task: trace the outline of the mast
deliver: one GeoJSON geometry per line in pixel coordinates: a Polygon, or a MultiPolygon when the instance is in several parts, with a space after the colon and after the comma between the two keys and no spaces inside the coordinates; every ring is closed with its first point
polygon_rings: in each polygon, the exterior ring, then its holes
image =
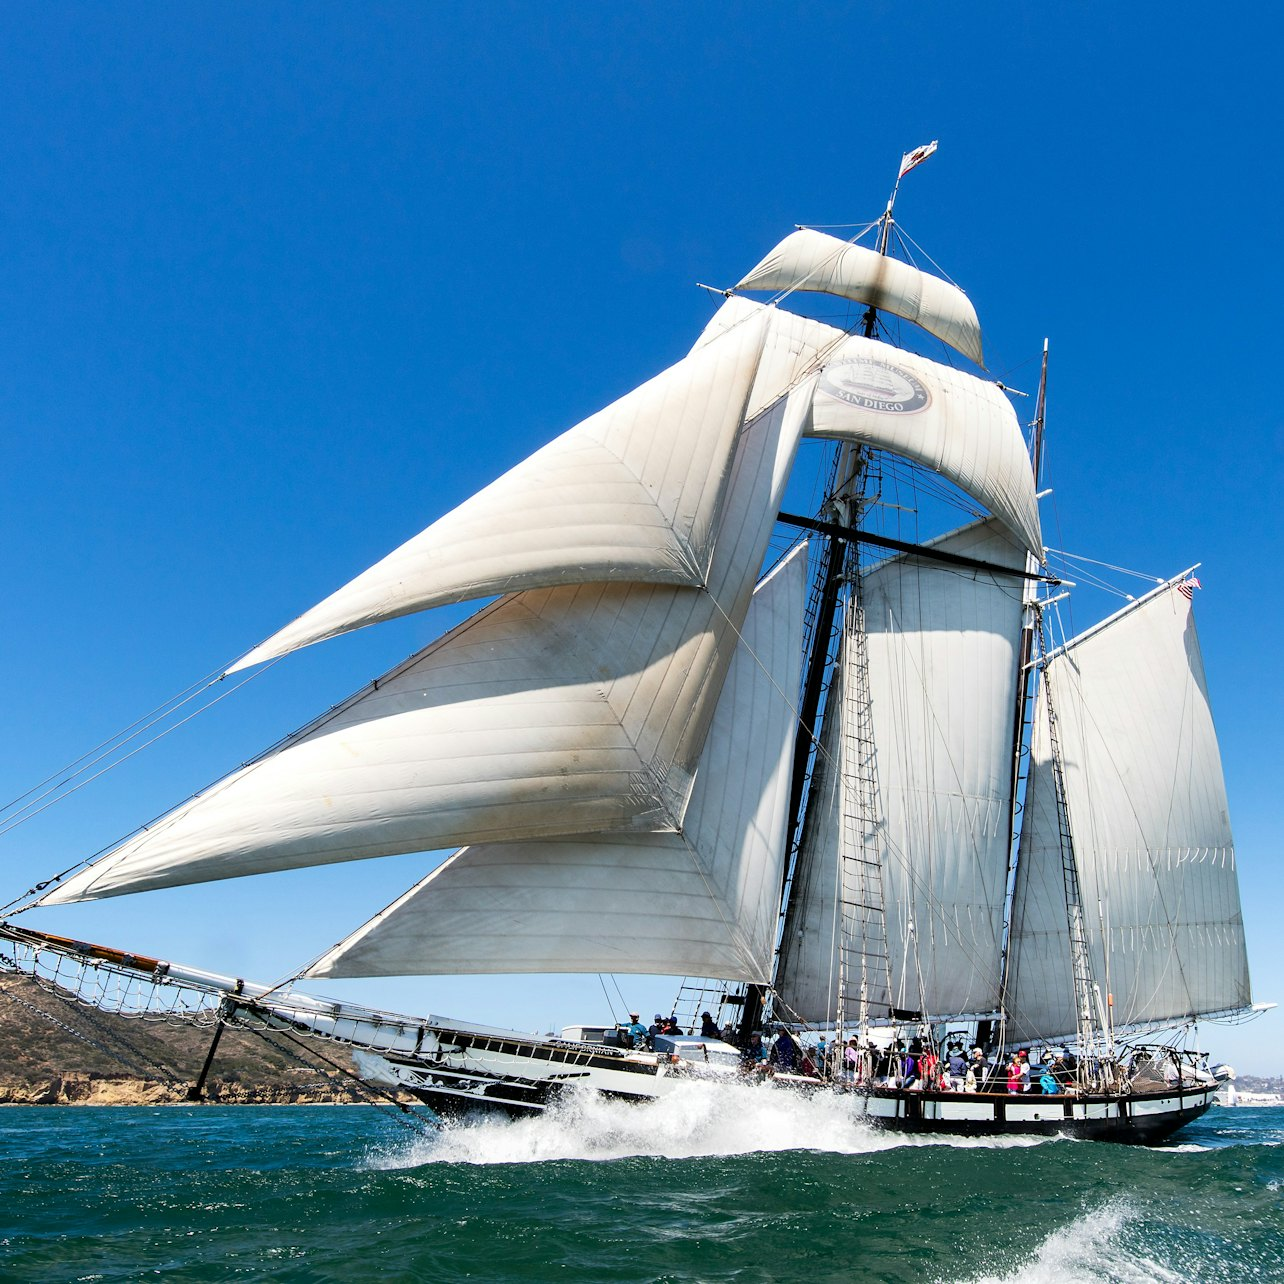
{"type": "MultiPolygon", "coordinates": [[[[1027,577],[1023,587],[1023,621],[1018,658],[1016,703],[1013,712],[1012,766],[1010,788],[1009,834],[1011,838],[1011,852],[1005,888],[1005,921],[1000,962],[1000,1011],[1006,1014],[1009,979],[1011,918],[1018,854],[1018,792],[1022,771],[1035,673],[1032,664],[1037,613],[1037,580],[1027,577]]],[[[1031,438],[1031,464],[1037,490],[1042,471],[1045,436],[1048,357],[1048,340],[1045,336],[1031,438]]],[[[1027,553],[1026,566],[1028,573],[1037,570],[1036,558],[1027,553]]]]}
{"type": "MultiPolygon", "coordinates": [[[[1069,816],[1056,712],[1051,689],[1045,674],[1042,683],[1051,752],[1052,772],[1075,1001],[1077,1032],[1081,1052],[1090,1059],[1100,1055],[1099,1039],[1104,1039],[1106,1060],[1114,1060],[1113,1034],[1093,974],[1087,939],[1080,880],[1069,816]]],[[[1011,920],[1018,854],[1016,816],[1027,716],[1036,669],[1045,668],[1049,652],[1043,622],[1043,610],[1037,599],[1037,582],[1027,578],[1023,594],[1024,614],[1019,663],[1018,693],[1013,722],[1012,804],[1011,829],[1013,844],[1007,884],[1007,918],[1000,969],[1000,993],[1004,1024],[1002,1042],[1006,1040],[1006,1010],[1011,977],[1011,920]],[[1039,661],[1032,664],[1036,631],[1039,661]]],[[[1031,441],[1031,462],[1036,488],[1041,478],[1045,445],[1048,343],[1045,337],[1031,441]]],[[[1035,560],[1032,554],[1027,554],[1027,568],[1033,568],[1035,560]]],[[[1080,1068],[1081,1086],[1088,1086],[1080,1068]]]]}
{"type": "MultiPolygon", "coordinates": [[[[1051,687],[1044,674],[1043,684],[1059,837],[1074,988],[1078,1039],[1081,1053],[1079,1077],[1081,1087],[1094,1086],[1085,1080],[1084,1057],[1090,1061],[1099,1056],[1098,1034],[1104,1038],[1106,1059],[1113,1062],[1114,1050],[1112,1033],[1101,1007],[1100,991],[1094,980],[1088,947],[1079,875],[1070,822],[1062,754],[1060,748],[1057,718],[1051,687]]],[[[1039,648],[1045,663],[1048,650],[1041,611],[1038,616],[1039,648]]]]}
{"type": "MultiPolygon", "coordinates": [[[[819,742],[818,718],[822,695],[832,679],[833,666],[841,662],[842,648],[836,645],[837,606],[850,563],[859,564],[846,534],[857,526],[863,508],[866,450],[861,446],[843,445],[838,452],[831,491],[824,505],[838,530],[829,531],[813,583],[819,588],[815,625],[806,662],[806,675],[800,704],[787,825],[792,860],[787,861],[779,915],[783,924],[789,908],[789,893],[803,834],[806,788],[819,742]]],[[[886,257],[890,244],[894,206],[902,177],[938,148],[935,140],[904,154],[881,221],[877,252],[886,257]]],[[[766,987],[751,984],[745,996],[739,1036],[745,1044],[761,1017],[766,987]]],[[[877,325],[877,308],[871,303],[862,319],[863,337],[873,338],[877,325]]]]}

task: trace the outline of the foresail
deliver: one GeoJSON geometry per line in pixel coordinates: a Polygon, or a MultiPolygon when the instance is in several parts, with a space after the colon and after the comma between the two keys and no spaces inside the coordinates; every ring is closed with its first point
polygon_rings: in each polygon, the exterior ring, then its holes
{"type": "MultiPolygon", "coordinates": [[[[1223,776],[1191,604],[1172,584],[1162,587],[1071,643],[1049,661],[1046,672],[1056,712],[1068,810],[1095,979],[1112,997],[1115,1025],[1154,1023],[1247,1007],[1251,1000],[1234,852],[1223,776]]],[[[1066,909],[1046,713],[1041,699],[1035,725],[1014,905],[1009,1020],[1019,1039],[1062,1035],[1076,1030],[1066,939],[1066,909]]]]}
{"type": "Polygon", "coordinates": [[[804,435],[870,446],[914,460],[949,480],[1000,520],[1040,562],[1044,559],[1033,473],[1018,420],[1005,393],[996,384],[863,336],[848,336],[830,326],[771,307],[733,297],[713,317],[696,348],[748,325],[764,311],[770,319],[750,403],[752,409],[760,408],[821,371],[804,435]]]}
{"type": "MultiPolygon", "coordinates": [[[[892,987],[871,989],[870,1008],[920,1010],[939,1016],[997,1009],[1000,938],[1009,851],[1012,739],[1022,607],[1020,578],[958,570],[929,560],[899,556],[875,565],[862,579],[868,685],[868,729],[873,738],[876,816],[861,815],[849,777],[860,731],[858,660],[850,645],[844,651],[842,684],[832,691],[793,892],[803,900],[786,925],[777,990],[805,1019],[820,1020],[837,1009],[839,905],[860,903],[857,862],[864,856],[882,866],[882,924],[846,921],[848,959],[883,955],[892,987]],[[839,730],[836,708],[848,723],[839,730]]],[[[931,547],[1020,570],[1025,554],[995,520],[986,520],[933,541],[931,547]]],[[[847,1007],[858,982],[849,965],[847,1007]]],[[[881,973],[869,980],[882,987],[881,973]]]]}
{"type": "Polygon", "coordinates": [[[550,443],[248,653],[229,673],[356,628],[439,605],[534,588],[599,581],[703,585],[708,573],[737,434],[746,415],[766,327],[766,316],[751,318],[720,341],[703,348],[550,443]]]}
{"type": "Polygon", "coordinates": [[[743,290],[778,291],[806,290],[826,293],[872,305],[919,325],[982,367],[984,363],[979,322],[971,301],[958,287],[898,260],[814,230],[802,229],[785,238],[734,288],[743,290]]]}
{"type": "Polygon", "coordinates": [[[800,548],[761,583],[754,597],[699,763],[684,824],[678,833],[599,836],[467,847],[317,962],[307,975],[333,977],[489,972],[610,972],[696,975],[735,980],[766,981],[770,968],[782,871],[794,719],[793,702],[799,679],[806,558],[800,548]]]}
{"type": "Polygon", "coordinates": [[[675,831],[683,821],[695,768],[764,556],[811,392],[806,388],[745,426],[739,437],[706,588],[604,583],[530,591],[503,598],[257,761],[228,777],[45,894],[47,904],[395,853],[589,833],[675,831]]]}

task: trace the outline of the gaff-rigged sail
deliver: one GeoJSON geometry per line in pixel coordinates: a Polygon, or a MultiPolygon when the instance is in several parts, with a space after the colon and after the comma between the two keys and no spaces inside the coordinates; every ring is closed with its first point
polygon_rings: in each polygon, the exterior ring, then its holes
{"type": "MultiPolygon", "coordinates": [[[[1011,740],[1022,608],[1020,578],[968,571],[902,555],[878,564],[861,577],[868,679],[869,732],[873,738],[876,816],[862,816],[851,794],[852,737],[833,715],[857,716],[850,691],[860,700],[852,650],[845,651],[842,687],[831,695],[825,721],[824,762],[817,770],[795,885],[776,990],[803,1019],[826,1020],[836,1009],[839,908],[854,901],[853,862],[862,852],[881,866],[883,914],[877,943],[861,941],[857,923],[847,924],[849,958],[885,944],[891,979],[891,1005],[943,1015],[990,1011],[997,1007],[1001,924],[1010,841],[1011,740]]],[[[942,536],[928,547],[1021,570],[1025,553],[993,519],[942,536]]]]}
{"type": "Polygon", "coordinates": [[[996,384],[872,339],[845,335],[821,323],[739,299],[730,299],[713,319],[700,342],[735,332],[763,310],[771,316],[752,401],[783,393],[808,372],[821,369],[804,435],[883,449],[920,463],[950,481],[1001,521],[1040,562],[1044,559],[1034,481],[1021,429],[1008,398],[996,384]]]}
{"type": "Polygon", "coordinates": [[[765,553],[812,390],[807,384],[741,429],[706,588],[607,584],[536,590],[503,598],[259,760],[228,777],[44,895],[49,904],[388,854],[589,833],[667,831],[681,827],[695,768],[765,553]]]}
{"type": "Polygon", "coordinates": [[[229,669],[230,673],[356,628],[440,605],[540,587],[593,582],[647,582],[701,586],[708,574],[738,433],[746,417],[767,320],[762,316],[690,356],[554,440],[251,651],[229,669]]]}
{"type": "Polygon", "coordinates": [[[485,972],[576,972],[671,973],[763,982],[769,975],[776,920],[775,905],[782,871],[796,692],[800,670],[805,548],[797,550],[758,587],[697,768],[686,819],[678,833],[619,835],[467,847],[318,961],[307,975],[336,977],[485,972]]]}
{"type": "MultiPolygon", "coordinates": [[[[1247,1008],[1251,1001],[1241,909],[1224,782],[1191,603],[1170,583],[1139,600],[1054,654],[1043,673],[1054,699],[1068,811],[1094,978],[1113,999],[1113,1021],[1118,1026],[1181,1020],[1198,1014],[1247,1008]]],[[[1046,710],[1040,697],[1036,713],[1014,900],[1008,1009],[1011,1035],[1019,1040],[1072,1035],[1077,1027],[1066,928],[1066,903],[1046,710]]]]}
{"type": "Polygon", "coordinates": [[[958,287],[890,257],[811,229],[802,229],[783,239],[735,288],[739,289],[777,292],[799,290],[822,292],[868,304],[917,324],[983,367],[981,332],[974,306],[958,287]]]}

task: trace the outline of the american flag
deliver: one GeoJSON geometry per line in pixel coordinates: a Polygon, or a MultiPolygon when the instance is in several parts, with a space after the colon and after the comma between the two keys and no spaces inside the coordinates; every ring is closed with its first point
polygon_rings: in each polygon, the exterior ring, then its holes
{"type": "Polygon", "coordinates": [[[1189,601],[1193,601],[1193,593],[1195,589],[1202,588],[1202,584],[1197,578],[1190,576],[1177,585],[1177,591],[1189,601]]]}
{"type": "Polygon", "coordinates": [[[938,146],[938,140],[933,140],[932,142],[922,145],[903,155],[901,165],[898,176],[898,180],[913,168],[934,153],[938,146]]]}

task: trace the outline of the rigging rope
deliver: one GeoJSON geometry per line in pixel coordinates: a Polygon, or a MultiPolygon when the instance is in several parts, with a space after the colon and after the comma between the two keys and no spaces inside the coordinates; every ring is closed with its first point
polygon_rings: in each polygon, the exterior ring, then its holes
{"type": "MultiPolygon", "coordinates": [[[[143,1064],[136,1064],[117,1050],[73,1027],[37,1005],[14,994],[6,987],[0,985],[0,995],[16,1005],[42,1018],[76,1040],[94,1048],[144,1078],[150,1077],[146,1069],[146,1063],[153,1064],[172,1083],[181,1082],[152,1059],[131,1048],[127,1041],[116,1036],[121,1044],[141,1058],[143,1064]]],[[[0,964],[7,964],[10,960],[0,955],[0,964]]]]}
{"type": "MultiPolygon", "coordinates": [[[[247,683],[257,677],[270,666],[264,666],[233,685],[205,704],[116,759],[101,769],[67,788],[62,787],[106,759],[116,750],[110,750],[94,759],[59,785],[38,796],[14,812],[5,823],[0,824],[0,836],[5,835],[20,825],[33,818],[122,764],[233,694],[247,683]],[[35,805],[42,802],[42,806],[35,805]]],[[[139,730],[115,747],[121,749],[163,719],[157,718],[143,726],[139,730]]],[[[106,848],[58,875],[53,881],[65,877],[67,873],[93,860],[116,844],[112,844],[106,848]]],[[[199,691],[209,690],[215,683],[205,684],[199,691]]],[[[27,790],[25,797],[35,790],[27,790]]]]}
{"type": "MultiPolygon", "coordinates": [[[[324,1063],[344,1079],[344,1089],[355,1097],[360,1098],[384,1112],[385,1117],[422,1136],[434,1136],[437,1129],[415,1109],[390,1092],[363,1080],[351,1070],[327,1057],[313,1046],[304,1044],[295,1036],[283,1031],[277,1031],[280,1037],[324,1063]],[[395,1107],[399,1114],[393,1114],[388,1109],[388,1105],[395,1107]]],[[[281,1054],[301,1065],[314,1069],[300,1053],[284,1048],[264,1029],[252,1023],[232,1021],[239,1028],[244,1029],[262,1039],[281,1054]]]]}

